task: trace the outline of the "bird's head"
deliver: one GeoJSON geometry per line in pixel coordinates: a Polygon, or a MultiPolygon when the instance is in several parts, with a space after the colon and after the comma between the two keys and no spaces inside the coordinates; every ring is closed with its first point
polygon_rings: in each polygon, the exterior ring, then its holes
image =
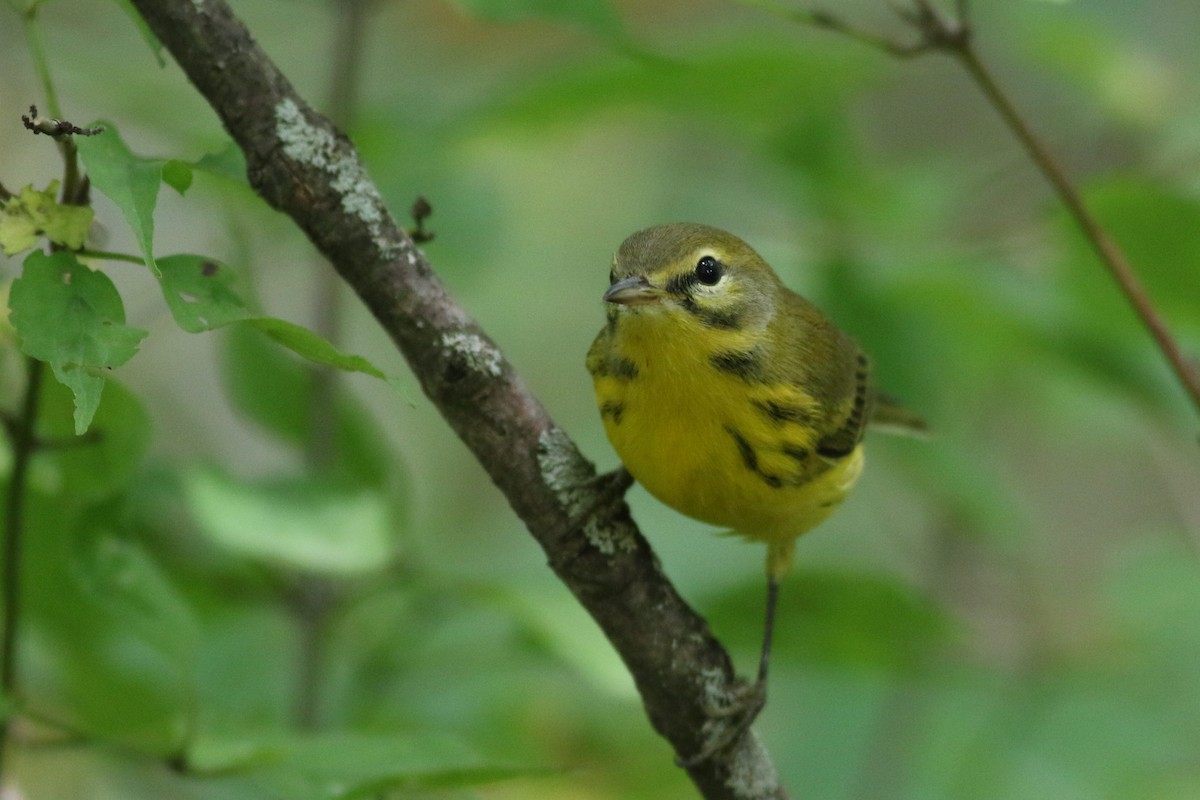
{"type": "Polygon", "coordinates": [[[753,249],[738,237],[717,228],[693,223],[671,223],[647,228],[632,235],[623,242],[614,258],[609,287],[602,299],[611,304],[609,314],[664,314],[677,319],[690,318],[706,328],[732,330],[764,327],[771,318],[773,306],[772,297],[781,285],[771,268],[753,249]]]}

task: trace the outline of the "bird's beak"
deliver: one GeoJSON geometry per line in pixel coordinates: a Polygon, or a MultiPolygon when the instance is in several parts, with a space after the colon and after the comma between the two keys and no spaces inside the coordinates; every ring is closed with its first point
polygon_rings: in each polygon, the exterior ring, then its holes
{"type": "Polygon", "coordinates": [[[657,302],[663,293],[658,289],[654,288],[644,276],[636,275],[618,281],[610,286],[603,296],[604,301],[628,306],[645,304],[657,302]]]}

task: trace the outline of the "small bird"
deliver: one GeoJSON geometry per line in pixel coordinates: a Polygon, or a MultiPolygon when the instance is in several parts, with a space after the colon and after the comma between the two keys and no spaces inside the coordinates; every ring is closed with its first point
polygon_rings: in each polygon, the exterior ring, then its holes
{"type": "Polygon", "coordinates": [[[607,321],[586,356],[606,432],[628,473],[660,501],[686,515],[767,544],[766,570],[768,585],[765,624],[757,680],[730,716],[737,717],[725,735],[688,762],[705,759],[746,730],[763,706],[779,583],[792,564],[796,539],[824,520],[847,496],[863,468],[862,438],[869,423],[885,423],[894,429],[920,431],[925,426],[918,417],[874,390],[868,359],[851,338],[836,327],[817,307],[784,286],[770,266],[745,242],[728,232],[702,224],[676,223],[647,228],[628,237],[616,252],[606,293],[607,321]]]}

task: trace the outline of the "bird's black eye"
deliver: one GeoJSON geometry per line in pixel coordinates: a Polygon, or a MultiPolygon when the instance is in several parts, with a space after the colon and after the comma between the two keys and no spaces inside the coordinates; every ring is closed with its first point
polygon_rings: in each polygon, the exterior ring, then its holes
{"type": "Polygon", "coordinates": [[[704,256],[699,260],[695,269],[695,274],[700,283],[710,286],[714,285],[720,281],[724,271],[723,265],[718,260],[711,256],[704,256]]]}
{"type": "Polygon", "coordinates": [[[615,268],[614,270],[610,270],[609,277],[610,285],[616,282],[615,268]]]}

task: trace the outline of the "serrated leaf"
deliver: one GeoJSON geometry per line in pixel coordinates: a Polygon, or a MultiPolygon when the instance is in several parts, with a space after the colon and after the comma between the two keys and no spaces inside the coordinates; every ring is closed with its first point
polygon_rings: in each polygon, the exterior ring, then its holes
{"type": "Polygon", "coordinates": [[[0,248],[9,256],[35,246],[44,235],[49,241],[74,249],[82,247],[93,219],[93,212],[90,207],[59,204],[56,198],[60,182],[54,181],[44,190],[38,191],[28,185],[6,203],[0,213],[0,248]]]}
{"type": "Polygon", "coordinates": [[[135,353],[146,332],[126,325],[123,304],[115,287],[107,276],[82,265],[71,253],[59,252],[50,255],[35,251],[25,259],[22,277],[13,283],[9,300],[12,323],[20,339],[22,352],[50,364],[57,379],[75,394],[75,432],[80,435],[86,431],[98,407],[105,380],[104,371],[125,364],[135,353]]]}
{"type": "Polygon", "coordinates": [[[368,360],[360,356],[343,353],[321,336],[299,325],[275,318],[260,317],[245,320],[246,324],[259,330],[278,343],[304,358],[315,363],[331,366],[344,371],[363,373],[390,382],[386,375],[368,360]]]}
{"type": "Polygon", "coordinates": [[[395,555],[393,529],[384,500],[379,494],[368,490],[344,488],[317,478],[284,478],[251,482],[208,469],[190,474],[185,485],[189,506],[201,530],[219,545],[249,557],[313,573],[335,575],[355,575],[383,568],[395,555]]]}
{"type": "Polygon", "coordinates": [[[160,283],[166,303],[179,326],[186,331],[194,333],[213,329],[250,317],[249,310],[234,289],[236,275],[231,269],[213,259],[195,255],[174,255],[159,259],[160,283]]]}
{"type": "Polygon", "coordinates": [[[94,124],[105,127],[105,131],[93,136],[75,138],[76,146],[85,166],[92,185],[115,203],[132,229],[147,264],[154,273],[158,275],[158,268],[153,256],[154,211],[160,186],[164,179],[165,160],[139,157],[130,150],[112,123],[102,121],[94,124]]]}

